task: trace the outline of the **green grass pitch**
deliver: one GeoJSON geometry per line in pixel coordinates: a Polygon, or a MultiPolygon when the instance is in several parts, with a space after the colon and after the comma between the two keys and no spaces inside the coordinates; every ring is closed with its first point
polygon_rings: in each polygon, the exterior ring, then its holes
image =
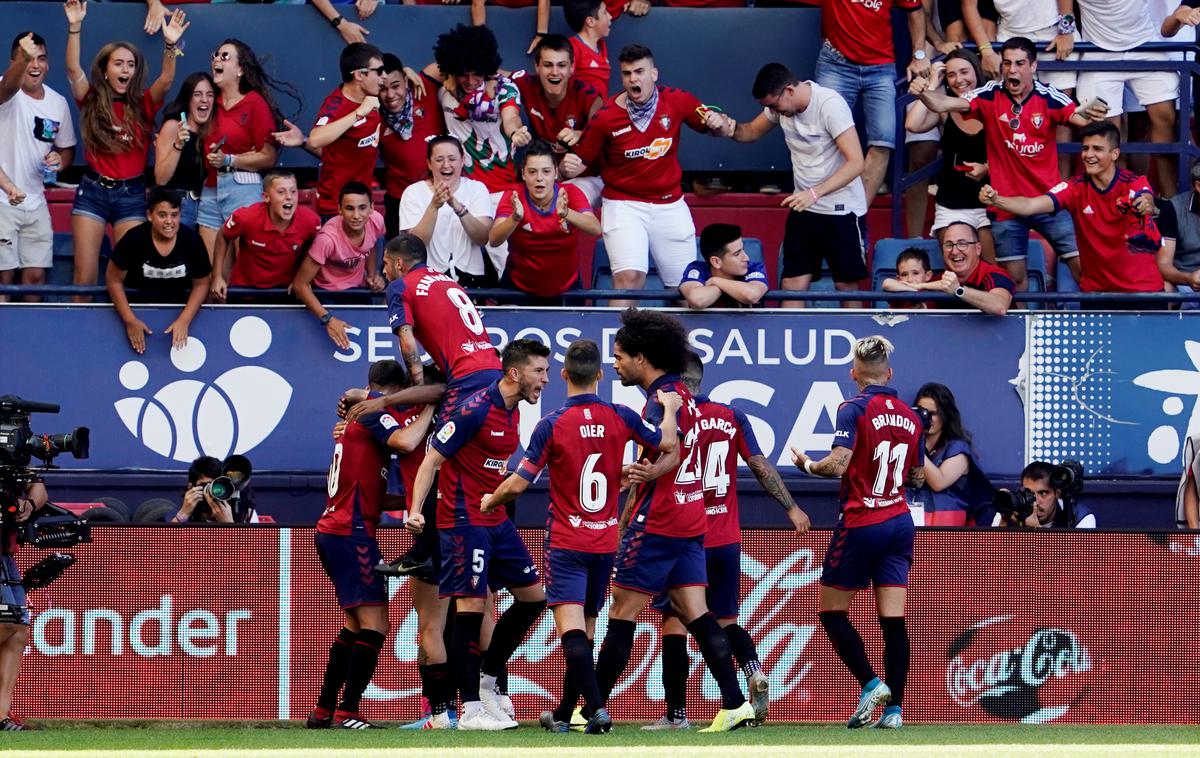
{"type": "Polygon", "coordinates": [[[369,732],[309,731],[294,723],[206,724],[166,722],[117,722],[102,725],[83,722],[48,722],[40,732],[0,734],[0,752],[48,757],[58,755],[80,758],[84,756],[262,756],[284,753],[290,756],[387,756],[391,758],[458,758],[462,756],[499,756],[505,758],[565,758],[575,756],[602,758],[767,758],[799,756],[877,756],[887,758],[938,756],[966,756],[984,758],[1053,758],[1071,756],[1126,758],[1133,756],[1200,756],[1200,727],[1166,726],[1063,726],[909,725],[900,731],[848,730],[842,725],[777,723],[715,736],[691,732],[652,733],[641,731],[636,724],[618,723],[613,733],[604,736],[552,735],[527,722],[518,730],[503,733],[406,731],[391,729],[369,732]]]}

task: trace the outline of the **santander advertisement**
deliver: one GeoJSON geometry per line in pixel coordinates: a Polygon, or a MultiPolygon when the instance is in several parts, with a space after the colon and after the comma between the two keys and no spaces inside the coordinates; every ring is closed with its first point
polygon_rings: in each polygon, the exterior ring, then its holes
{"type": "MultiPolygon", "coordinates": [[[[919,531],[907,613],[914,656],[904,704],[906,720],[931,722],[1116,723],[1197,723],[1200,707],[1193,699],[1169,697],[1200,668],[1195,632],[1200,626],[1200,543],[1195,536],[1096,533],[924,530],[919,531]]],[[[95,542],[74,548],[79,562],[54,584],[30,597],[34,618],[16,696],[15,712],[31,718],[297,719],[312,708],[330,642],[341,625],[341,614],[314,552],[311,529],[95,527],[95,542]]],[[[741,623],[754,637],[772,686],[772,720],[843,721],[854,705],[856,687],[817,624],[818,579],[829,532],[747,531],[743,541],[741,623]]],[[[416,628],[406,580],[391,583],[391,635],[362,709],[370,719],[408,719],[420,716],[416,628]]],[[[531,719],[557,701],[564,665],[551,617],[546,614],[510,663],[510,687],[520,719],[531,719]]],[[[657,616],[647,613],[639,622],[633,658],[609,708],[618,719],[653,719],[663,711],[657,616]]],[[[693,642],[688,707],[692,718],[707,719],[719,708],[719,694],[693,642]]],[[[882,644],[872,601],[864,594],[851,612],[880,674],[882,644]]],[[[407,547],[407,537],[391,529],[381,532],[385,556],[407,547]]],[[[540,560],[541,531],[522,532],[536,560],[540,560]]],[[[23,566],[38,559],[36,550],[19,554],[23,566]]]]}

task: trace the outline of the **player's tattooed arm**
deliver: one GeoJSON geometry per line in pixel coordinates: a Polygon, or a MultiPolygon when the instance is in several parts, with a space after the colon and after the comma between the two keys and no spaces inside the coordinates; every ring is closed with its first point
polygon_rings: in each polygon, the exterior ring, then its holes
{"type": "Polygon", "coordinates": [[[423,380],[423,367],[411,325],[404,324],[398,328],[397,333],[401,354],[410,376],[411,384],[415,386],[422,384],[423,380]]]}
{"type": "Polygon", "coordinates": [[[914,466],[909,469],[906,486],[916,489],[923,488],[926,483],[926,476],[924,466],[914,466]]]}
{"type": "Polygon", "coordinates": [[[764,490],[787,511],[798,508],[791,495],[787,489],[778,471],[764,455],[752,455],[746,460],[747,464],[764,490]]]}
{"type": "Polygon", "coordinates": [[[804,453],[793,447],[791,451],[794,464],[813,476],[833,478],[840,478],[847,468],[852,454],[852,449],[840,446],[835,446],[827,457],[819,461],[812,460],[804,453]]]}

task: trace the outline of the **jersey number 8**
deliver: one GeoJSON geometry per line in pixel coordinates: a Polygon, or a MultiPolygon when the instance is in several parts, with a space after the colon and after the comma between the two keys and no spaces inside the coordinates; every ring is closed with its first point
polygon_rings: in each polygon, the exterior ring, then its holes
{"type": "Polygon", "coordinates": [[[485,330],[481,317],[466,292],[458,288],[451,288],[446,290],[447,296],[451,303],[456,307],[463,322],[474,335],[483,335],[485,330]]]}

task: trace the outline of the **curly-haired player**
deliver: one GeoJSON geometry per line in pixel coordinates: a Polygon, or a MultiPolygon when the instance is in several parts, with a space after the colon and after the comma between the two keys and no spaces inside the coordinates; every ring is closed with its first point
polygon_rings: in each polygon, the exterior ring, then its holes
{"type": "Polygon", "coordinates": [[[754,710],[742,695],[728,638],[706,604],[705,589],[707,583],[704,544],[707,523],[700,465],[696,403],[681,379],[689,351],[686,332],[678,320],[663,313],[630,308],[622,314],[622,327],[614,337],[615,368],[624,386],[640,386],[649,396],[642,418],[656,427],[665,413],[657,392],[675,392],[683,401],[677,413],[677,431],[682,443],[669,452],[641,451],[652,462],[665,455],[671,463],[659,477],[636,485],[621,519],[622,538],[613,581],[613,597],[608,628],[595,668],[603,698],[607,698],[629,662],[638,615],[657,594],[668,592],[675,612],[685,621],[722,693],[722,708],[707,731],[723,733],[754,721],[754,710]]]}

